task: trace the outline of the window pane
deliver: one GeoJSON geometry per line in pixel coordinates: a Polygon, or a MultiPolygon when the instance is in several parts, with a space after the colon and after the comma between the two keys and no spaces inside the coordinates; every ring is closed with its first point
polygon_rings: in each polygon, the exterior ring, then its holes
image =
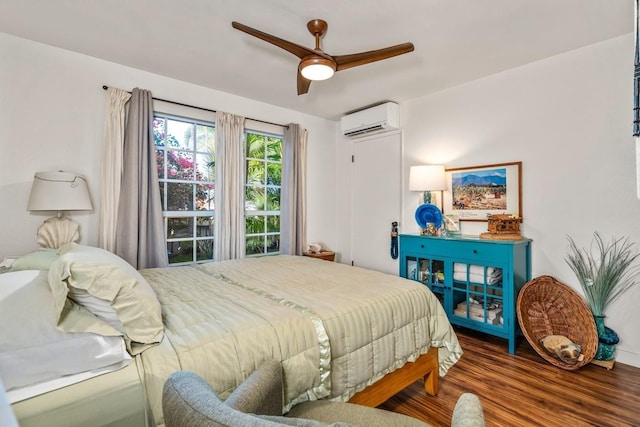
{"type": "Polygon", "coordinates": [[[246,136],[246,158],[265,159],[265,137],[261,135],[252,133],[248,133],[246,136]]]}
{"type": "Polygon", "coordinates": [[[197,124],[196,127],[196,151],[203,152],[209,152],[214,153],[215,147],[215,132],[214,127],[210,126],[201,125],[197,124]]]}
{"type": "Polygon", "coordinates": [[[279,163],[267,163],[267,185],[274,185],[281,186],[281,175],[282,165],[279,163]]]}
{"type": "Polygon", "coordinates": [[[263,161],[255,160],[247,160],[247,183],[253,185],[265,185],[265,164],[263,161]]]}
{"type": "Polygon", "coordinates": [[[269,253],[278,252],[279,250],[279,235],[270,235],[268,236],[267,237],[267,252],[269,253]]]}
{"type": "Polygon", "coordinates": [[[165,175],[164,174],[164,161],[165,151],[163,150],[156,150],[156,165],[159,179],[164,179],[165,175]]]}
{"type": "Polygon", "coordinates": [[[281,189],[278,187],[274,188],[270,187],[267,190],[267,201],[266,205],[265,210],[274,211],[278,211],[280,208],[280,195],[281,189]]]}
{"type": "Polygon", "coordinates": [[[191,152],[183,151],[169,150],[167,153],[167,173],[169,179],[190,180],[194,180],[194,156],[191,152]]]}
{"type": "Polygon", "coordinates": [[[267,232],[279,232],[280,230],[280,216],[272,215],[268,216],[267,217],[267,232]]]}
{"type": "Polygon", "coordinates": [[[215,181],[215,162],[213,154],[208,154],[196,153],[196,181],[215,181]]]}
{"type": "Polygon", "coordinates": [[[246,234],[256,234],[265,232],[265,216],[247,216],[245,220],[246,225],[245,230],[246,228],[246,234]]]}
{"type": "Polygon", "coordinates": [[[265,253],[264,242],[264,236],[253,236],[246,238],[246,254],[248,255],[257,254],[261,254],[265,253]]]}
{"type": "Polygon", "coordinates": [[[209,260],[213,260],[213,240],[208,239],[206,240],[198,240],[197,243],[196,256],[196,260],[200,261],[209,260]]]}
{"type": "Polygon", "coordinates": [[[196,210],[214,210],[214,186],[210,184],[196,184],[196,210]]]}
{"type": "Polygon", "coordinates": [[[165,146],[165,135],[166,137],[165,128],[165,120],[162,118],[154,117],[153,124],[154,142],[156,146],[165,146]]]}
{"type": "Polygon", "coordinates": [[[193,218],[187,217],[183,217],[179,218],[167,218],[167,236],[169,239],[178,238],[193,237],[193,218]]]}
{"type": "Polygon", "coordinates": [[[159,185],[160,189],[161,203],[163,211],[167,210],[166,209],[165,198],[165,193],[164,188],[165,190],[165,184],[164,182],[160,182],[159,185]]]}
{"type": "Polygon", "coordinates": [[[280,162],[282,157],[282,138],[269,137],[267,141],[267,154],[266,158],[269,160],[280,162]]]}
{"type": "Polygon", "coordinates": [[[264,187],[260,187],[246,186],[245,203],[245,210],[264,210],[265,200],[265,191],[264,187]]]}
{"type": "Polygon", "coordinates": [[[214,226],[214,217],[197,217],[197,222],[196,233],[197,237],[213,236],[214,226]]]}
{"type": "Polygon", "coordinates": [[[169,256],[169,263],[172,264],[186,262],[193,262],[193,240],[183,240],[185,241],[171,242],[167,242],[167,248],[169,256]]]}
{"type": "Polygon", "coordinates": [[[193,184],[181,183],[167,183],[167,211],[176,211],[193,210],[193,184]]]}
{"type": "Polygon", "coordinates": [[[171,119],[167,119],[167,146],[184,149],[194,149],[193,141],[194,133],[194,124],[171,119]]]}

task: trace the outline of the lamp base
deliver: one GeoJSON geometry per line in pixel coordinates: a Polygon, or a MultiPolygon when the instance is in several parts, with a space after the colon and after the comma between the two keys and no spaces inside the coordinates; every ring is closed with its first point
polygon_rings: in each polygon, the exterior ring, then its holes
{"type": "Polygon", "coordinates": [[[37,242],[43,247],[48,248],[57,249],[70,242],[75,242],[79,240],[79,224],[67,217],[53,217],[48,219],[38,228],[37,235],[37,242]]]}

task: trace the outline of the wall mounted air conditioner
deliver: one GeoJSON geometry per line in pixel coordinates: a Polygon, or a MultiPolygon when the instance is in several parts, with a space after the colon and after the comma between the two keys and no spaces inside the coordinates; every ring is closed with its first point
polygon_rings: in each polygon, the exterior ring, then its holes
{"type": "Polygon", "coordinates": [[[343,116],[341,120],[341,127],[343,135],[347,137],[355,137],[369,135],[369,134],[394,130],[399,128],[399,107],[397,103],[391,102],[388,102],[343,116]]]}

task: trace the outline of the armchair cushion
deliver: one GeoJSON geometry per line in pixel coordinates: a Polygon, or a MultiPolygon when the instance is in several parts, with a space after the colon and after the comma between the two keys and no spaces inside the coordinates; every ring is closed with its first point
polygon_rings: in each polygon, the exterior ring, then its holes
{"type": "Polygon", "coordinates": [[[386,427],[390,426],[413,427],[429,427],[429,424],[414,418],[385,410],[347,403],[322,400],[304,402],[293,407],[287,416],[299,418],[312,419],[328,423],[343,421],[355,426],[366,427],[386,427]]]}

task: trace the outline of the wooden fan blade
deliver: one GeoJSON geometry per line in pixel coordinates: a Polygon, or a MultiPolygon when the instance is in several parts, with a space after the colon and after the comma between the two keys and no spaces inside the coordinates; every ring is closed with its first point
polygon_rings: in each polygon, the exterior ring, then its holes
{"type": "Polygon", "coordinates": [[[309,55],[315,55],[319,53],[312,49],[304,47],[258,30],[234,21],[232,24],[233,28],[237,29],[279,47],[295,55],[301,59],[309,55]]]}
{"type": "Polygon", "coordinates": [[[411,43],[405,43],[377,50],[375,50],[347,55],[332,56],[336,64],[336,71],[339,71],[357,66],[362,65],[396,56],[410,52],[414,50],[414,45],[411,43]]]}
{"type": "Polygon", "coordinates": [[[298,95],[307,94],[311,83],[311,80],[309,80],[302,76],[302,75],[299,70],[297,76],[297,87],[298,95]]]}

